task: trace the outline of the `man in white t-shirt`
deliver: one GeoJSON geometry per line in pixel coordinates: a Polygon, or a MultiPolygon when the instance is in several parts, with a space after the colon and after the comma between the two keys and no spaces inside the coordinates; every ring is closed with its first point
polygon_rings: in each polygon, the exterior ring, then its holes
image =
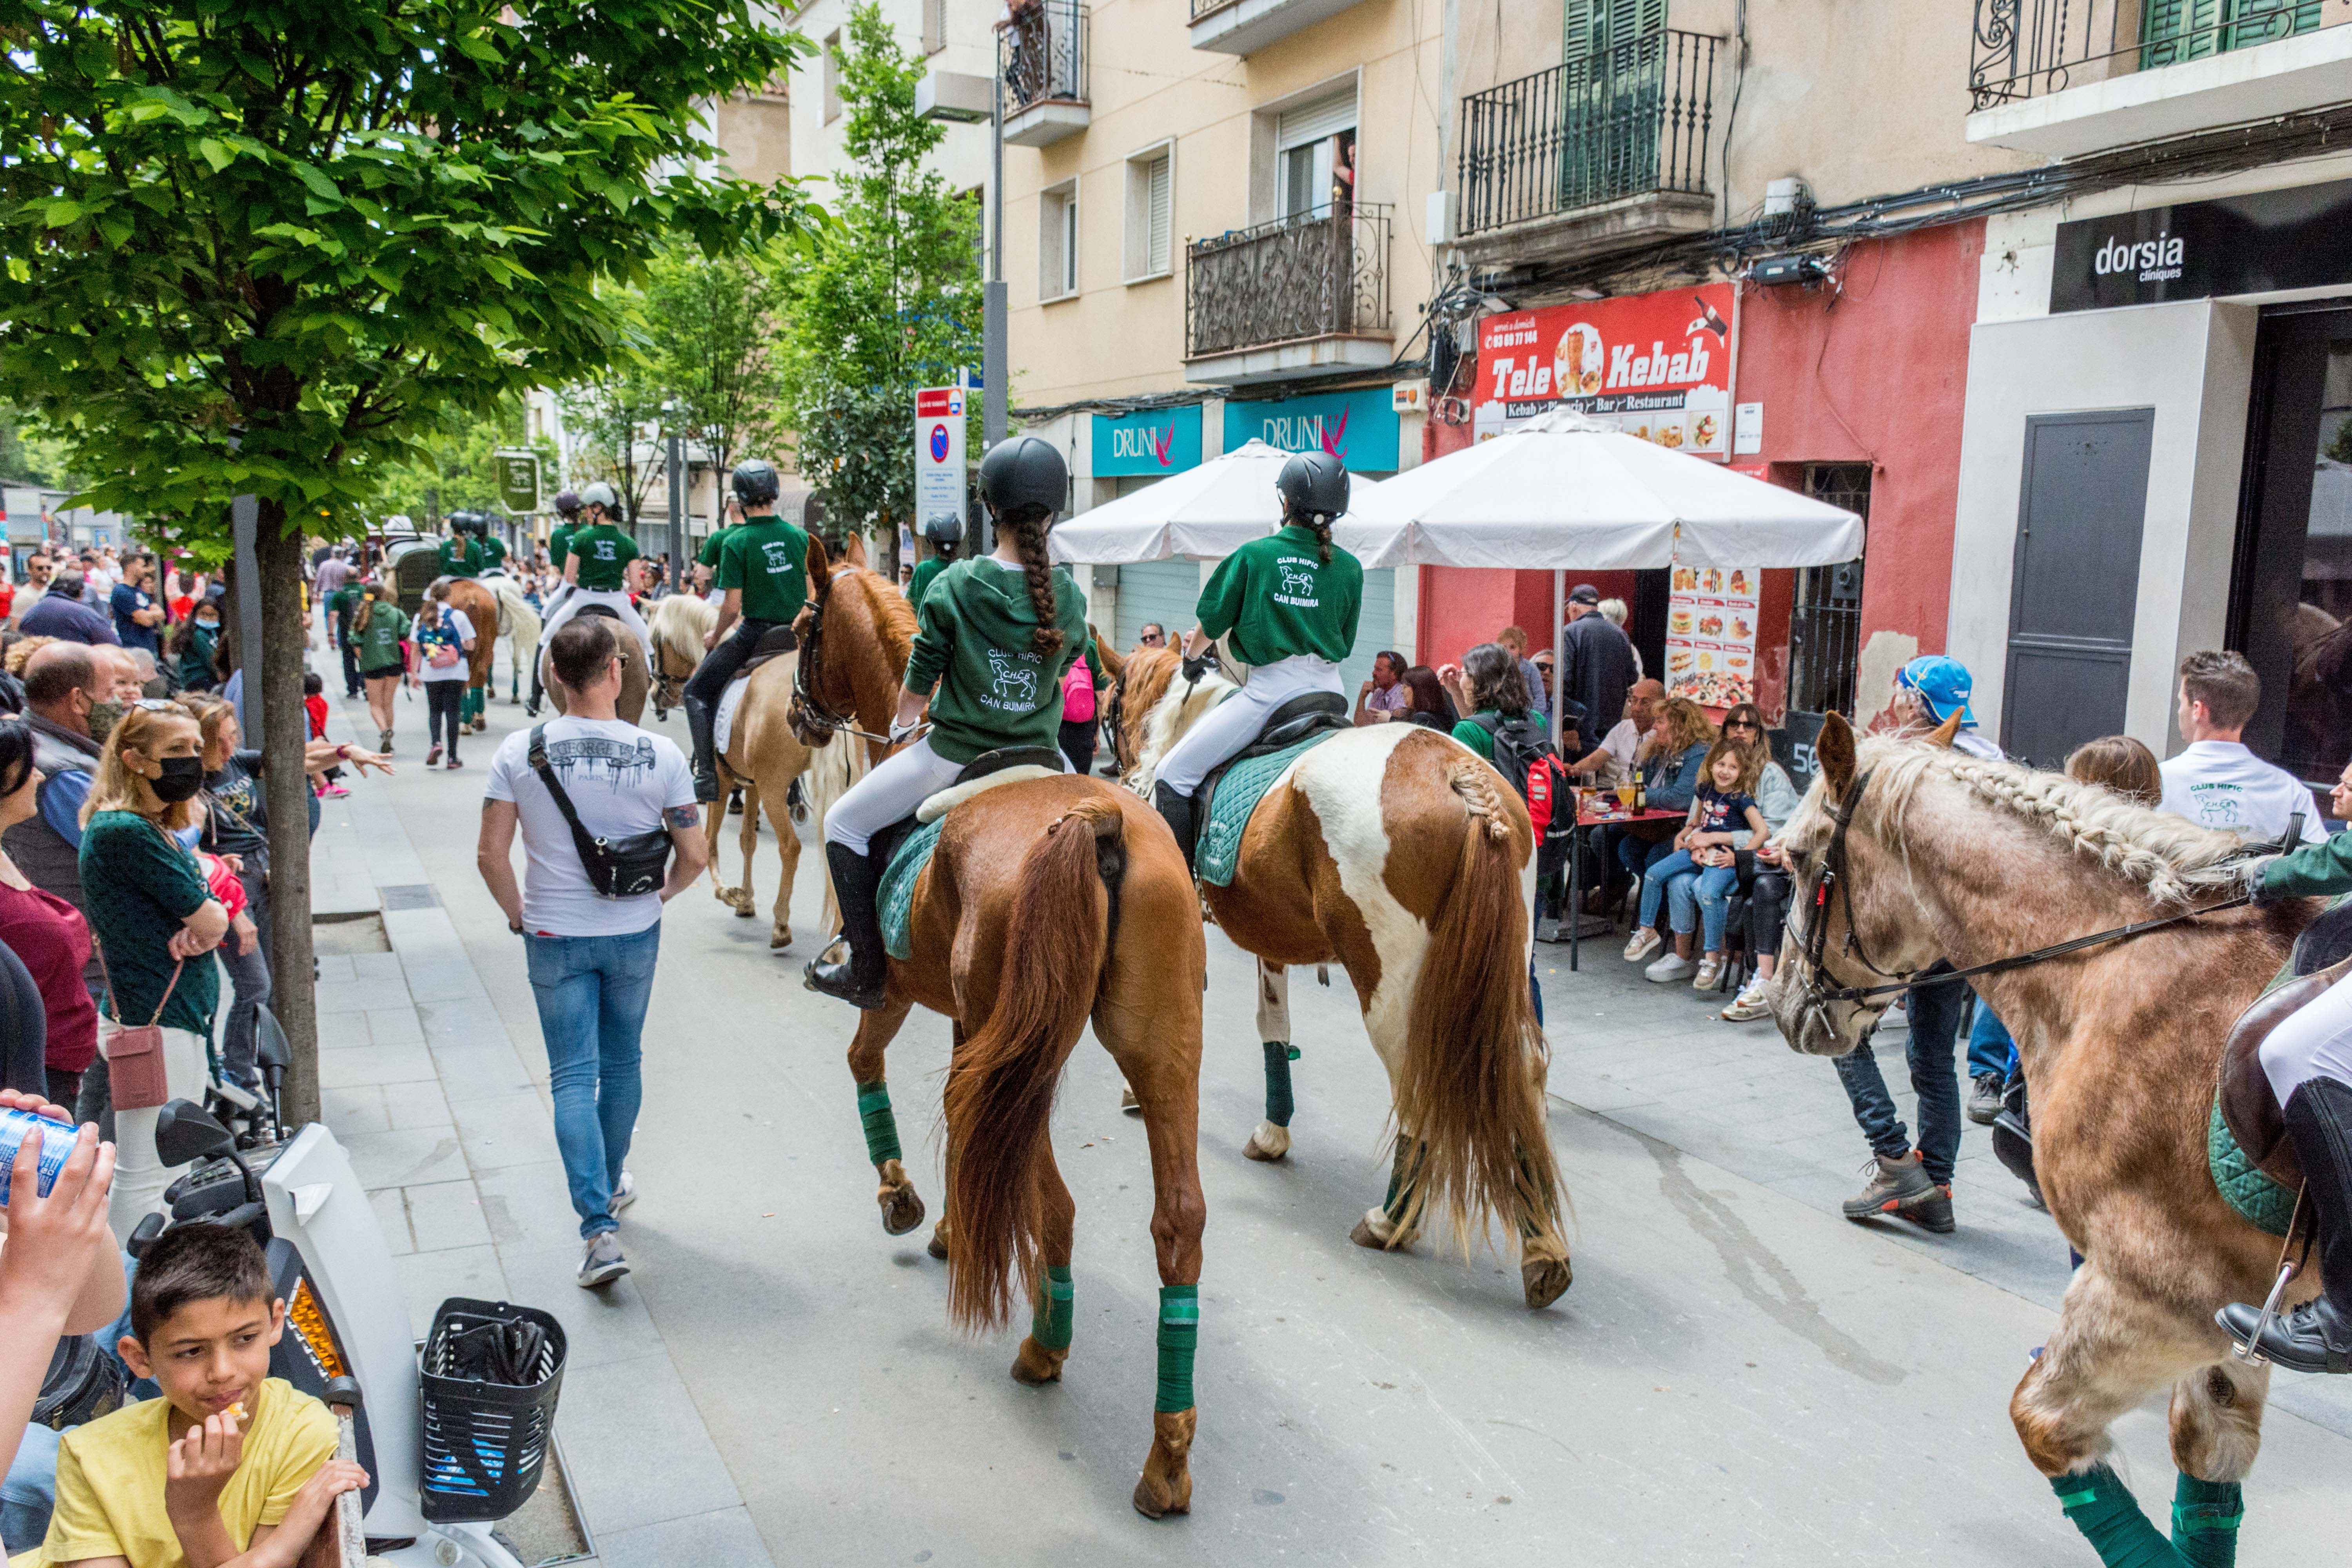
{"type": "Polygon", "coordinates": [[[1599,740],[1591,752],[1569,766],[1569,771],[1594,786],[1605,788],[1631,780],[1640,742],[1654,721],[1656,705],[1666,695],[1662,683],[1646,678],[1627,688],[1624,716],[1599,740]]]}
{"type": "Polygon", "coordinates": [[[708,858],[689,766],[677,744],[616,718],[625,653],[608,616],[580,616],[568,621],[550,641],[549,665],[567,698],[568,715],[508,736],[493,758],[486,794],[477,863],[513,931],[522,936],[550,1065],[556,1135],[585,1247],[577,1282],[593,1289],[629,1272],[616,1237],[616,1213],[635,1199],[634,1182],[624,1167],[641,1099],[640,1037],[657,957],[662,905],[698,879],[708,858]],[[666,829],[676,849],[665,884],[656,893],[609,898],[593,889],[562,809],[529,759],[532,734],[541,733],[548,765],[589,836],[614,840],[666,829]],[[524,878],[519,889],[509,856],[519,826],[526,853],[524,878]]]}
{"type": "Polygon", "coordinates": [[[2158,766],[2163,784],[2160,809],[2207,826],[2229,830],[2255,840],[2278,840],[2299,812],[2302,840],[2314,843],[2326,837],[2312,792],[2288,773],[2258,758],[2241,742],[2242,733],[2259,706],[2262,681],[2249,661],[2236,651],[2193,652],[2180,663],[2177,718],[2188,747],[2158,766]]]}

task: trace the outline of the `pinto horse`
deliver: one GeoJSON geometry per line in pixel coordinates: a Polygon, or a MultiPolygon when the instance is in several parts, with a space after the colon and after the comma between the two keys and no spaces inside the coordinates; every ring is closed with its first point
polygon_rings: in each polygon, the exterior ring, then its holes
{"type": "MultiPolygon", "coordinates": [[[[1394,1172],[1388,1197],[1356,1224],[1350,1238],[1367,1248],[1402,1249],[1434,1215],[1461,1247],[1494,1216],[1520,1248],[1524,1299],[1532,1309],[1556,1301],[1573,1277],[1559,1223],[1560,1190],[1545,1112],[1548,1044],[1535,1016],[1528,975],[1528,904],[1520,885],[1535,845],[1526,805],[1495,769],[1449,737],[1403,723],[1345,731],[1301,756],[1260,800],[1245,826],[1231,886],[1202,888],[1215,924],[1259,962],[1258,1022],[1267,1070],[1267,1112],[1243,1151],[1257,1161],[1283,1160],[1291,1146],[1287,968],[1340,962],[1355,987],[1372,1046],[1389,1073],[1397,1125],[1394,1172]]],[[[1149,648],[1129,657],[1122,684],[1122,726],[1137,761],[1125,783],[1148,798],[1159,757],[1232,687],[1214,673],[1184,683],[1175,648],[1149,648]]]]}
{"type": "MultiPolygon", "coordinates": [[[[1205,1210],[1197,1165],[1197,1108],[1205,945],[1192,885],[1172,837],[1152,809],[1103,781],[1066,774],[992,787],[955,805],[913,893],[910,960],[890,962],[884,1005],[859,1015],[848,1054],[887,1233],[902,1235],[920,1223],[924,1208],[903,1165],[885,1079],[885,1051],[918,1003],[953,1021],[953,1047],[945,1092],[948,1199],[932,1250],[949,1261],[950,1318],[975,1333],[1002,1327],[1022,1294],[1035,1310],[1011,1371],[1024,1384],[1059,1381],[1071,1340],[1075,1205],[1053,1159],[1048,1123],[1060,1074],[1087,1022],[1136,1091],[1147,1130],[1156,1200],[1150,1226],[1162,1286],[1153,1440],[1132,1500],[1149,1518],[1190,1510],[1189,1453],[1198,1421],[1191,1382],[1205,1210]]],[[[916,627],[912,612],[896,588],[866,570],[829,574],[814,542],[810,570],[817,598],[803,620],[794,729],[812,746],[851,744],[850,730],[887,734],[916,627]]]]}
{"type": "MultiPolygon", "coordinates": [[[[2208,1131],[2221,1048],[2233,1023],[2279,970],[2318,905],[2292,900],[2272,910],[2239,907],[1969,981],[2013,1034],[2029,1089],[2036,1174],[2050,1214],[2082,1258],[2048,1343],[2017,1384],[2009,1410],[2029,1458],[2076,1510],[2098,1492],[2099,1521],[2078,1510],[2075,1521],[2104,1552],[2120,1484],[2104,1466],[2115,1418],[2168,1386],[2171,1451],[2187,1491],[2240,1482],[2256,1457],[2269,1368],[2239,1361],[2213,1315],[2224,1303],[2263,1300],[2280,1261],[2280,1242],[2242,1219],[2220,1193],[2209,1168],[2208,1131]]],[[[1867,1037],[1904,980],[1942,959],[1962,969],[2226,900],[2245,889],[2253,868],[2238,838],[2143,808],[2095,785],[1950,750],[1951,724],[1925,742],[1863,738],[1832,713],[1816,743],[1821,774],[1780,836],[1797,886],[1782,954],[1767,995],[1787,1041],[1803,1054],[1843,1056],[1867,1037]]],[[[2317,1294],[2317,1270],[2305,1268],[2289,1300],[2317,1294]]]]}

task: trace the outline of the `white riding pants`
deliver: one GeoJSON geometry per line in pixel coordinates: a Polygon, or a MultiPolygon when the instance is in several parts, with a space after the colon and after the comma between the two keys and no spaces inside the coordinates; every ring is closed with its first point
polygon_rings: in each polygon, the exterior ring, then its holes
{"type": "Polygon", "coordinates": [[[541,646],[551,645],[554,633],[589,604],[606,605],[640,641],[649,665],[651,661],[651,640],[649,629],[624,591],[601,591],[568,584],[568,592],[542,625],[541,646]]]}
{"type": "Polygon", "coordinates": [[[2352,1086],[2352,979],[2338,982],[2282,1022],[2259,1047],[2259,1060],[2282,1108],[2298,1088],[2315,1078],[2329,1078],[2352,1086]]]}
{"type": "Polygon", "coordinates": [[[1308,691],[1325,691],[1346,696],[1339,666],[1312,655],[1301,655],[1253,669],[1245,685],[1235,694],[1223,700],[1172,745],[1159,763],[1154,778],[1189,797],[1212,770],[1257,738],[1272,710],[1288,699],[1308,691]]]}
{"type": "MultiPolygon", "coordinates": [[[[843,795],[826,814],[824,829],[825,842],[841,844],[860,854],[867,854],[873,836],[912,816],[927,798],[954,784],[964,765],[936,754],[927,735],[888,757],[843,795]]],[[[833,744],[864,744],[845,736],[835,736],[833,744]]]]}

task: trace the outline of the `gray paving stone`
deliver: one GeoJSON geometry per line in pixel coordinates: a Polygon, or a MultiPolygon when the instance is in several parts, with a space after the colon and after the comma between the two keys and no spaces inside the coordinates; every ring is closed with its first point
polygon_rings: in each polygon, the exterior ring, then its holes
{"type": "Polygon", "coordinates": [[[317,978],[320,984],[349,982],[356,978],[350,955],[327,953],[316,956],[317,978]]]}
{"type": "Polygon", "coordinates": [[[535,1093],[527,1090],[522,1093],[456,1100],[451,1106],[467,1160],[475,1173],[485,1173],[504,1166],[521,1163],[539,1163],[561,1157],[547,1108],[535,1093]]]}
{"type": "Polygon", "coordinates": [[[341,1140],[350,1156],[355,1173],[367,1190],[463,1180],[469,1176],[455,1127],[404,1130],[358,1135],[341,1140]]]}
{"type": "Polygon", "coordinates": [[[321,1087],[354,1087],[362,1085],[430,1080],[435,1075],[435,1065],[430,1053],[422,1045],[379,1045],[341,1049],[322,1049],[319,1055],[321,1087]]]}
{"type": "Polygon", "coordinates": [[[320,983],[317,990],[317,1005],[320,1014],[364,1012],[373,1009],[387,1009],[405,1006],[412,1001],[404,981],[396,978],[378,978],[320,983]]]}
{"type": "Polygon", "coordinates": [[[444,1250],[451,1247],[487,1245],[492,1240],[474,1181],[465,1180],[436,1184],[411,1185],[400,1189],[418,1250],[444,1250]]]}
{"type": "Polygon", "coordinates": [[[356,1134],[391,1131],[391,1124],[380,1085],[368,1085],[341,1088],[321,1088],[321,1117],[340,1139],[356,1134]]]}
{"type": "Polygon", "coordinates": [[[746,1509],[739,1507],[597,1536],[598,1562],[609,1568],[670,1568],[677,1564],[692,1563],[700,1568],[767,1568],[773,1563],[746,1509]]]}
{"type": "Polygon", "coordinates": [[[576,1376],[568,1372],[558,1422],[576,1492],[591,1529],[597,1535],[736,1508],[742,1501],[667,1353],[580,1368],[576,1376]]]}
{"type": "Polygon", "coordinates": [[[369,1022],[369,1015],[364,1013],[336,1013],[319,1016],[318,1024],[321,1049],[344,1049],[377,1044],[400,1043],[378,1039],[369,1022]]]}
{"type": "Polygon", "coordinates": [[[369,1193],[368,1197],[388,1247],[395,1258],[404,1257],[416,1250],[401,1189],[385,1188],[369,1193]]]}
{"type": "MultiPolygon", "coordinates": [[[[415,1337],[422,1339],[428,1332],[436,1310],[443,1300],[453,1296],[492,1301],[512,1299],[495,1248],[485,1244],[472,1247],[419,1251],[394,1259],[415,1337]]],[[[570,1403],[571,1382],[567,1374],[565,1405],[570,1403]]],[[[573,1438],[567,1430],[564,1437],[568,1451],[573,1438]]]]}
{"type": "MultiPolygon", "coordinates": [[[[479,1173],[477,1181],[492,1240],[504,1250],[523,1253],[571,1247],[577,1251],[579,1218],[571,1205],[565,1170],[558,1159],[533,1163],[519,1163],[479,1173]]],[[[624,1230],[630,1228],[625,1213],[624,1230]]]]}
{"type": "MultiPolygon", "coordinates": [[[[581,1290],[575,1281],[583,1247],[575,1237],[558,1247],[532,1250],[499,1249],[506,1277],[517,1298],[554,1315],[566,1330],[570,1369],[577,1369],[666,1354],[666,1344],[645,1304],[634,1273],[596,1290],[581,1290]]],[[[625,1225],[623,1247],[634,1266],[643,1268],[643,1258],[629,1254],[625,1225]]]]}
{"type": "Polygon", "coordinates": [[[383,1084],[381,1089],[387,1117],[388,1131],[446,1125],[453,1121],[447,1101],[437,1079],[383,1084]]]}
{"type": "Polygon", "coordinates": [[[528,1091],[532,1080],[513,1048],[501,1037],[494,1043],[468,1046],[446,1045],[434,1047],[428,1054],[436,1068],[443,1091],[452,1105],[484,1098],[502,1098],[528,1091]]]}
{"type": "Polygon", "coordinates": [[[370,1011],[364,1015],[371,1037],[377,1044],[423,1044],[425,1037],[414,1006],[404,1005],[396,1008],[370,1011]]]}

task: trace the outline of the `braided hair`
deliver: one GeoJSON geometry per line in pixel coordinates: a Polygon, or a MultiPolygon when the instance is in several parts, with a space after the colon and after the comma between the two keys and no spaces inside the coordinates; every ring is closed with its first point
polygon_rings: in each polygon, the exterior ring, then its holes
{"type": "Polygon", "coordinates": [[[1046,531],[1054,515],[1052,510],[1039,504],[1013,508],[996,516],[998,529],[1011,537],[1022,563],[1028,595],[1038,623],[1031,637],[1031,651],[1050,660],[1060,653],[1066,638],[1058,626],[1058,602],[1046,550],[1046,531]]]}
{"type": "Polygon", "coordinates": [[[1318,563],[1328,565],[1330,562],[1333,549],[1332,521],[1328,514],[1290,510],[1286,520],[1289,523],[1307,529],[1316,536],[1318,543],[1318,563]]]}

